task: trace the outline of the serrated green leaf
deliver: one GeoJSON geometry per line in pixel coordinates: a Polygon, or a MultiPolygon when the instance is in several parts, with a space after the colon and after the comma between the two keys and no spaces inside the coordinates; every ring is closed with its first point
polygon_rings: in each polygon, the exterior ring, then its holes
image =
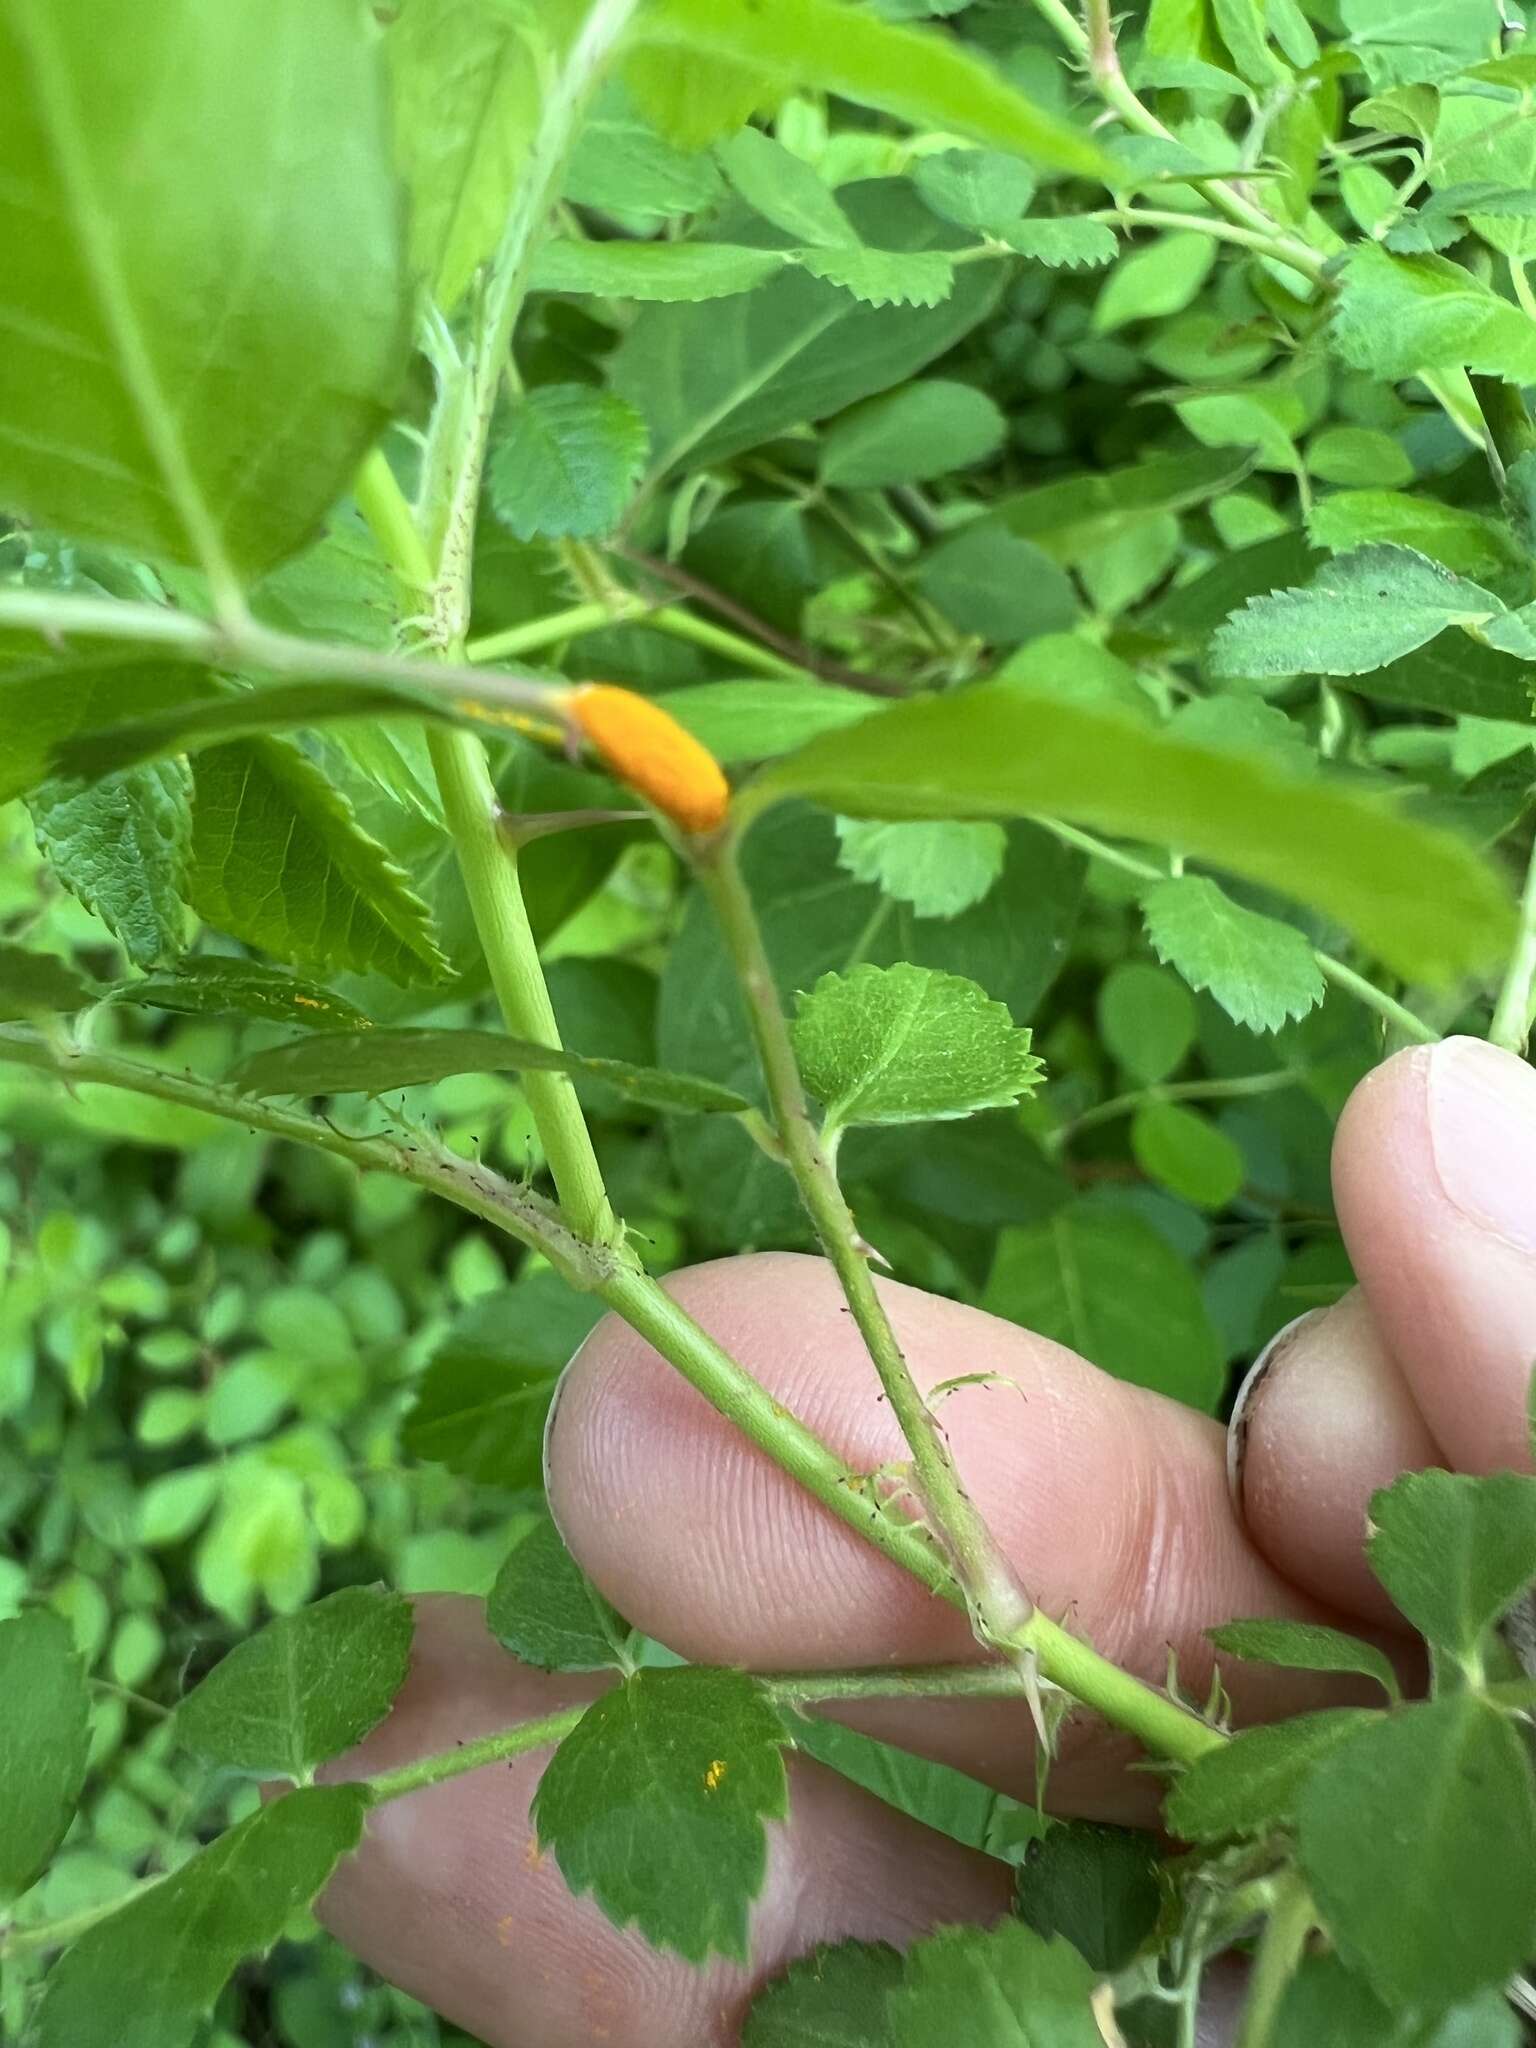
{"type": "Polygon", "coordinates": [[[479,1299],[461,1313],[433,1355],[420,1382],[416,1402],[403,1421],[401,1443],[406,1455],[439,1463],[474,1483],[515,1491],[540,1486],[545,1421],[558,1375],[603,1314],[603,1305],[593,1297],[577,1294],[548,1271],[479,1299]]]}
{"type": "Polygon", "coordinates": [[[949,822],[894,824],[844,819],[837,821],[840,864],[859,880],[877,885],[885,896],[910,905],[919,917],[954,917],[983,900],[1002,872],[1007,850],[1006,836],[1000,825],[949,822]]]}
{"type": "Polygon", "coordinates": [[[489,467],[489,485],[496,516],[522,541],[540,537],[587,536],[609,533],[617,526],[647,460],[649,438],[645,423],[632,406],[612,393],[584,385],[548,385],[525,392],[518,400],[489,467]]]}
{"type": "Polygon", "coordinates": [[[795,252],[798,265],[813,276],[847,290],[861,302],[873,307],[900,306],[931,308],[941,305],[954,289],[954,265],[948,256],[937,251],[895,252],[862,247],[806,248],[795,252]]]}
{"type": "Polygon", "coordinates": [[[1125,1967],[1150,1936],[1159,1918],[1162,1900],[1157,1839],[1139,1831],[1087,1821],[1059,1821],[1028,1846],[1016,1878],[1015,1911],[1040,1937],[1064,1937],[1097,1974],[1106,1975],[1125,1967]]]}
{"type": "Polygon", "coordinates": [[[1327,563],[1309,586],[1254,598],[1219,629],[1212,643],[1210,661],[1216,675],[1261,678],[1310,674],[1359,676],[1412,653],[1454,625],[1478,625],[1504,612],[1499,598],[1409,548],[1372,544],[1327,563]]]}
{"type": "Polygon", "coordinates": [[[866,488],[929,480],[979,463],[999,451],[1006,436],[1006,420],[994,401],[975,387],[935,378],[920,380],[869,400],[836,419],[820,441],[820,470],[825,483],[848,488],[866,488]]]}
{"type": "Polygon", "coordinates": [[[413,1629],[413,1611],[405,1597],[382,1588],[350,1587],[296,1613],[277,1618],[251,1638],[237,1645],[184,1700],[176,1712],[176,1731],[182,1744],[211,1764],[255,1776],[309,1781],[316,1767],[351,1748],[385,1717],[407,1673],[413,1629]]]}
{"type": "Polygon", "coordinates": [[[521,1538],[502,1566],[487,1600],[486,1619],[492,1634],[524,1663],[546,1671],[591,1671],[627,1667],[628,1627],[588,1580],[570,1554],[552,1520],[544,1516],[521,1538]]]}
{"type": "Polygon", "coordinates": [[[595,1703],[560,1746],[540,1781],[532,1808],[539,1841],[554,1852],[568,1884],[578,1896],[588,1892],[620,1928],[635,1923],[648,1940],[699,1963],[712,1952],[745,1960],[749,1910],[765,1879],[767,1846],[764,1822],[786,1816],[787,1792],[779,1717],[754,1680],[740,1672],[688,1668],[640,1671],[595,1703]]]}
{"type": "Polygon", "coordinates": [[[404,368],[408,304],[383,88],[364,14],[343,0],[231,0],[215,9],[175,0],[127,14],[108,0],[14,0],[0,26],[0,73],[10,82],[0,160],[0,238],[8,252],[0,305],[9,337],[0,366],[0,500],[40,524],[248,578],[302,545],[389,416],[404,368]],[[186,318],[188,279],[197,279],[197,317],[186,318]]]}
{"type": "Polygon", "coordinates": [[[1086,269],[1099,268],[1113,261],[1119,249],[1114,233],[1105,223],[1084,219],[1042,217],[1020,221],[1010,226],[1002,237],[1015,252],[1049,268],[1086,269]]]}
{"type": "Polygon", "coordinates": [[[8,1902],[27,1890],[45,1868],[70,1827],[85,1779],[90,1745],[90,1692],[66,1623],[49,1611],[36,1609],[0,1624],[0,1693],[7,1705],[0,1731],[0,1902],[8,1902]]]}
{"type": "Polygon", "coordinates": [[[812,246],[857,245],[858,237],[830,189],[809,165],[771,137],[752,128],[745,128],[718,147],[718,156],[734,189],[753,210],[796,242],[812,246]]]}
{"type": "Polygon", "coordinates": [[[783,89],[804,85],[876,108],[921,127],[959,132],[1032,158],[1050,169],[1101,178],[1110,170],[1102,151],[1085,135],[1037,106],[958,42],[885,22],[840,0],[780,0],[770,12],[747,0],[656,0],[638,25],[641,37],[721,57],[771,76],[783,89]]]}
{"type": "Polygon", "coordinates": [[[534,259],[531,282],[534,289],[668,303],[697,303],[751,291],[783,268],[788,258],[784,251],[723,243],[693,242],[583,242],[555,240],[546,243],[534,259]]]}
{"type": "Polygon", "coordinates": [[[1194,990],[1209,992],[1233,1020],[1256,1032],[1274,1032],[1320,1005],[1327,989],[1311,945],[1296,928],[1235,903],[1217,883],[1206,877],[1182,876],[1153,886],[1141,903],[1149,939],[1160,959],[1177,970],[1194,990]]]}
{"type": "Polygon", "coordinates": [[[1337,1951],[1391,2007],[1437,2013],[1503,1981],[1525,1964],[1536,1941],[1536,1800],[1531,1763],[1517,1725],[1472,1693],[1462,1693],[1372,1719],[1316,1766],[1296,1802],[1298,1859],[1337,1951]]]}
{"type": "Polygon", "coordinates": [[[441,979],[448,966],[434,936],[431,914],[390,854],[360,826],[349,802],[295,745],[268,736],[209,747],[194,758],[193,836],[187,878],[188,901],[219,930],[297,964],[378,972],[405,985],[441,979]]]}
{"type": "Polygon", "coordinates": [[[888,818],[1052,814],[1088,827],[1173,846],[1323,909],[1356,932],[1384,961],[1407,974],[1441,979],[1503,952],[1512,925],[1505,885],[1461,840],[1406,819],[1369,793],[1291,775],[1264,757],[1198,747],[1097,708],[1050,701],[1009,683],[996,683],[898,707],[809,745],[770,767],[736,798],[738,814],[748,816],[791,794],[810,797],[846,815],[888,818]]]}
{"type": "Polygon", "coordinates": [[[927,204],[942,218],[983,235],[1004,237],[1018,222],[1037,190],[1034,175],[1017,157],[990,150],[949,150],[919,158],[913,170],[914,183],[927,204]]]}
{"type": "Polygon", "coordinates": [[[201,956],[181,960],[174,975],[120,984],[111,991],[114,1000],[191,1015],[242,1015],[319,1030],[368,1028],[368,1019],[362,1011],[338,994],[259,961],[220,956],[201,956]]]}
{"type": "Polygon", "coordinates": [[[1441,256],[1398,257],[1369,241],[1355,251],[1344,273],[1331,330],[1334,345],[1345,361],[1378,377],[1399,381],[1427,370],[1462,368],[1517,383],[1536,381],[1536,330],[1525,314],[1461,266],[1441,256]]]}
{"type": "Polygon", "coordinates": [[[340,1785],[299,1790],[241,1821],[165,1879],[134,1897],[74,1943],[51,1972],[37,2019],[37,2048],[190,2048],[197,2022],[208,2014],[229,1976],[244,1959],[263,1954],[278,1940],[292,1916],[322,1889],[338,1862],[360,1844],[369,1798],[366,1786],[340,1785]]]}
{"type": "Polygon", "coordinates": [[[739,1114],[750,1105],[738,1093],[697,1077],[630,1065],[624,1061],[594,1058],[491,1032],[376,1027],[360,1032],[328,1032],[259,1051],[240,1063],[229,1076],[235,1086],[258,1095],[382,1094],[398,1088],[427,1085],[458,1074],[530,1071],[565,1073],[604,1082],[629,1100],[680,1113],[739,1114]]]}
{"type": "MultiPolygon", "coordinates": [[[[825,417],[908,378],[951,347],[988,312],[1003,284],[1001,265],[975,264],[957,272],[953,293],[937,308],[874,309],[792,267],[768,279],[756,292],[700,313],[681,307],[643,309],[610,359],[610,384],[643,412],[652,430],[654,479],[686,460],[692,467],[716,463],[804,422],[825,417]]],[[[919,204],[906,181],[884,180],[843,189],[842,203],[861,239],[881,252],[941,249],[960,239],[919,204]]],[[[718,231],[751,240],[753,223],[745,214],[723,218],[718,231]]],[[[753,249],[759,274],[786,261],[784,251],[753,249]]]]}
{"type": "Polygon", "coordinates": [[[1143,1174],[1173,1194],[1201,1208],[1222,1210],[1240,1193],[1248,1177],[1243,1152],[1228,1135],[1196,1111],[1176,1102],[1152,1101],[1142,1105],[1131,1120],[1130,1137],[1132,1153],[1143,1174]]]}
{"type": "Polygon", "coordinates": [[[1360,53],[1373,88],[1377,89],[1441,78],[1475,61],[1496,46],[1502,20],[1496,0],[1341,0],[1341,15],[1352,47],[1360,53]]]}
{"type": "Polygon", "coordinates": [[[661,693],[657,701],[726,766],[769,759],[826,732],[840,731],[870,715],[877,707],[872,698],[820,684],[752,678],[734,682],[706,683],[661,693]]]}
{"type": "Polygon", "coordinates": [[[49,780],[30,795],[28,803],[39,847],[55,875],[119,940],[133,965],[148,969],[178,955],[185,944],[186,918],[182,897],[192,834],[189,775],[183,763],[167,761],[142,765],[91,784],[49,780]]]}
{"type": "Polygon", "coordinates": [[[808,1088],[823,1104],[828,1132],[859,1124],[886,1124],[952,1118],[1011,1103],[1036,1087],[1044,1069],[1030,1051],[1031,1033],[1014,1026],[1009,1010],[968,979],[904,963],[888,968],[860,965],[846,975],[827,974],[800,1000],[793,1026],[795,1052],[808,1088]]]}
{"type": "Polygon", "coordinates": [[[1078,1202],[1063,1208],[1046,1222],[1002,1232],[982,1303],[989,1311],[1069,1346],[1116,1377],[1147,1386],[1209,1412],[1220,1398],[1225,1378],[1220,1345],[1190,1268],[1155,1227],[1128,1211],[1078,1202]]]}
{"type": "Polygon", "coordinates": [[[1536,122],[1510,119],[1510,108],[1499,101],[1453,95],[1443,101],[1435,139],[1432,182],[1437,189],[1427,207],[1443,206],[1460,214],[1485,241],[1515,261],[1528,261],[1536,251],[1536,122]]]}
{"type": "Polygon", "coordinates": [[[72,1013],[97,999],[94,991],[65,960],[54,954],[36,951],[6,942],[0,942],[0,1021],[72,1013]]]}
{"type": "Polygon", "coordinates": [[[1376,1680],[1393,1703],[1401,1696],[1394,1667],[1382,1651],[1374,1645],[1320,1624],[1260,1618],[1234,1621],[1206,1630],[1206,1634],[1217,1649],[1246,1660],[1292,1669],[1358,1674],[1376,1680]]]}
{"type": "Polygon", "coordinates": [[[1090,2004],[1096,1974],[1077,1952],[1060,1939],[1047,1941],[1021,1921],[1006,1921],[991,1929],[946,1927],[908,1950],[901,1983],[888,1995],[887,2008],[894,2048],[941,2048],[941,2044],[964,2041],[968,2048],[1103,2048],[1104,2037],[1090,2004]]]}
{"type": "Polygon", "coordinates": [[[1371,1568],[1408,1621],[1437,1649],[1473,1667],[1479,1661],[1484,1634],[1536,1577],[1536,1479],[1506,1471],[1481,1478],[1439,1471],[1409,1472],[1371,1499],[1368,1553],[1371,1568]]]}
{"type": "MultiPolygon", "coordinates": [[[[1082,859],[1038,828],[1017,822],[1006,828],[1010,849],[1002,878],[982,902],[951,921],[880,915],[879,893],[838,869],[833,821],[804,807],[787,807],[752,830],[742,851],[743,872],[757,907],[781,999],[786,1005],[828,971],[842,971],[857,954],[881,966],[904,960],[984,980],[1019,1021],[1029,1017],[1062,966],[1082,898],[1082,859]]],[[[663,975],[658,1025],[659,1056],[749,1092],[761,1086],[756,1053],[733,973],[720,945],[714,913],[700,892],[694,894],[663,975]]],[[[699,1118],[675,1125],[673,1147],[693,1211],[712,1245],[800,1242],[804,1231],[803,1212],[789,1177],[757,1148],[738,1122],[699,1118]]],[[[924,1149],[974,1127],[963,1123],[931,1127],[923,1136],[924,1149]]]]}
{"type": "Polygon", "coordinates": [[[1202,1757],[1178,1776],[1165,1804],[1167,1827],[1187,1842],[1216,1842],[1231,1836],[1261,1835],[1292,1823],[1299,1795],[1320,1762],[1359,1731],[1383,1719],[1367,1709],[1341,1708],[1316,1712],[1238,1732],[1227,1745],[1202,1757]]]}
{"type": "Polygon", "coordinates": [[[742,2032],[742,2048],[892,2048],[893,2039],[884,2015],[888,1993],[902,1980],[903,1960],[898,1951],[884,1944],[847,1943],[817,1949],[764,1988],[755,1999],[742,2032]]]}

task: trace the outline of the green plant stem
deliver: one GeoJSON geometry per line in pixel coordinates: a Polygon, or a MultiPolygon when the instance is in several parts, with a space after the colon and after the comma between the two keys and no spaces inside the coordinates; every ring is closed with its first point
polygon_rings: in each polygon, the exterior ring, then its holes
{"type": "Polygon", "coordinates": [[[1027,1686],[1037,1671],[1165,1755],[1189,1761],[1225,1740],[1219,1731],[1077,1641],[1034,1607],[965,1490],[944,1437],[911,1375],[872,1279],[857,1227],[811,1120],[787,1028],[753,908],[728,844],[700,863],[701,879],[715,906],[748,1006],[782,1145],[912,1454],[913,1490],[948,1560],[980,1641],[1021,1666],[1027,1686]]]}
{"type": "Polygon", "coordinates": [[[442,527],[445,542],[433,583],[432,609],[435,641],[445,652],[463,649],[470,615],[470,574],[478,507],[492,420],[534,257],[555,200],[580,119],[636,12],[640,0],[593,0],[571,43],[541,84],[538,119],[484,290],[476,340],[469,366],[470,389],[442,527]]]}
{"type": "MultiPolygon", "coordinates": [[[[418,1134],[411,1140],[353,1135],[328,1122],[138,1061],[50,1040],[24,1027],[0,1024],[0,1057],[70,1082],[93,1082],[160,1099],[329,1153],[362,1170],[384,1171],[419,1185],[546,1255],[575,1287],[599,1294],[738,1430],[833,1514],[933,1593],[960,1608],[965,1604],[945,1560],[923,1530],[890,1514],[868,1488],[868,1482],[773,1397],[646,1274],[616,1264],[612,1253],[577,1240],[553,1205],[418,1134]]],[[[1037,1613],[1030,1629],[1044,1675],[1143,1741],[1152,1751],[1189,1762],[1224,1739],[1216,1730],[1128,1675],[1037,1613]]]]}
{"type": "MultiPolygon", "coordinates": [[[[997,1666],[935,1666],[861,1671],[764,1675],[759,1681],[764,1694],[778,1705],[793,1707],[814,1703],[885,1698],[1010,1698],[1023,1696],[1023,1684],[1016,1673],[997,1666]]],[[[377,1805],[563,1740],[588,1711],[585,1704],[504,1729],[363,1780],[377,1805]]]]}
{"type": "Polygon", "coordinates": [[[483,1165],[463,1159],[420,1131],[408,1137],[356,1134],[297,1110],[278,1107],[232,1088],[119,1055],[92,1050],[20,1025],[0,1025],[0,1059],[51,1075],[70,1086],[87,1082],[117,1088],[213,1116],[274,1137],[296,1141],[338,1158],[361,1171],[383,1172],[412,1182],[502,1230],[547,1257],[580,1288],[594,1291],[609,1275],[613,1261],[575,1235],[557,1209],[537,1193],[514,1184],[483,1165]]]}
{"type": "Polygon", "coordinates": [[[1239,1099],[1276,1092],[1301,1085],[1299,1077],[1286,1069],[1245,1076],[1155,1085],[1124,1094],[1083,1112],[1055,1132],[1055,1142],[1059,1147],[1085,1131],[1133,1112],[1148,1103],[1239,1099]]]}
{"type": "Polygon", "coordinates": [[[632,624],[697,646],[708,652],[721,655],[742,670],[778,679],[811,679],[809,671],[709,621],[700,620],[676,604],[653,606],[631,593],[609,605],[595,601],[470,641],[465,654],[470,663],[501,661],[540,650],[564,640],[611,625],[632,624]]]}
{"type": "Polygon", "coordinates": [[[732,847],[726,844],[699,865],[703,884],[712,901],[746,1001],[777,1127],[788,1165],[835,1271],[912,1456],[913,1487],[926,1518],[947,1552],[966,1599],[978,1637],[991,1648],[1006,1650],[1033,1616],[1034,1609],[965,1490],[938,1422],[914,1381],[876,1289],[853,1215],[811,1118],[760,929],[732,847]]]}
{"type": "Polygon", "coordinates": [[[1329,283],[1324,260],[1307,246],[1274,231],[1267,232],[1237,222],[1168,211],[1128,208],[1099,210],[1085,217],[1126,231],[1138,228],[1193,231],[1267,256],[1298,272],[1315,285],[1324,286],[1329,283]]]}
{"type": "Polygon", "coordinates": [[[1301,1960],[1309,1932],[1316,1923],[1316,1911],[1306,1886],[1294,1871],[1278,1880],[1268,1919],[1258,1945],[1235,2048],[1268,2048],[1284,1994],[1301,1960]]]}
{"type": "Polygon", "coordinates": [[[208,666],[296,679],[394,685],[444,699],[445,718],[461,711],[465,701],[521,713],[559,729],[568,724],[559,702],[565,686],[455,661],[428,661],[287,634],[248,620],[223,625],[165,606],[39,590],[0,589],[0,627],[34,631],[53,643],[75,638],[159,647],[177,658],[208,666]]]}
{"type": "Polygon", "coordinates": [[[644,601],[638,598],[618,606],[593,600],[469,641],[465,651],[467,661],[472,664],[491,663],[535,653],[610,625],[639,621],[645,611],[644,601]]]}
{"type": "Polygon", "coordinates": [[[699,619],[679,606],[666,606],[643,615],[639,622],[646,627],[725,658],[753,673],[772,678],[803,680],[816,680],[808,670],[710,621],[699,619]]]}
{"type": "Polygon", "coordinates": [[[964,1604],[943,1556],[921,1527],[890,1512],[871,1490],[869,1475],[858,1473],[761,1386],[649,1276],[627,1270],[608,1277],[599,1289],[602,1298],[662,1355],[732,1425],[843,1522],[935,1594],[958,1606],[964,1604]]]}
{"type": "Polygon", "coordinates": [[[1374,1011],[1407,1040],[1420,1044],[1437,1044],[1443,1035],[1406,1007],[1355,970],[1332,956],[1314,947],[1314,957],[1325,978],[1374,1011]]]}
{"type": "Polygon", "coordinates": [[[536,1748],[558,1743],[576,1727],[587,1709],[584,1704],[533,1721],[525,1722],[463,1744],[448,1752],[426,1756],[396,1769],[359,1780],[368,1787],[374,1805],[382,1804],[498,1762],[507,1761],[536,1748]]]}
{"type": "MultiPolygon", "coordinates": [[[[1134,132],[1165,140],[1173,139],[1171,132],[1131,89],[1120,66],[1108,0],[1085,0],[1086,28],[1063,0],[1035,0],[1036,10],[1085,67],[1100,98],[1134,132]]],[[[1229,220],[1273,241],[1279,231],[1275,219],[1225,179],[1217,177],[1197,181],[1229,220]]],[[[1303,244],[1293,245],[1313,263],[1316,255],[1303,244]]],[[[1307,268],[1287,253],[1281,259],[1296,268],[1307,268]]]]}
{"type": "MultiPolygon", "coordinates": [[[[1361,974],[1320,949],[1313,948],[1313,957],[1324,977],[1374,1011],[1412,1043],[1437,1044],[1443,1035],[1361,974]]],[[[1110,866],[1144,881],[1163,882],[1171,879],[1170,872],[1093,835],[1055,819],[1043,818],[1037,821],[1061,841],[1110,866]]]]}
{"type": "MultiPolygon", "coordinates": [[[[431,758],[474,919],[502,1014],[511,1034],[558,1048],[560,1038],[518,877],[516,852],[500,829],[500,810],[482,742],[472,733],[437,726],[428,732],[431,758]]],[[[617,1245],[623,1236],[612,1211],[575,1087],[569,1075],[528,1071],[520,1078],[564,1213],[577,1235],[597,1245],[617,1245]]]]}
{"type": "MultiPolygon", "coordinates": [[[[520,885],[516,845],[501,828],[501,812],[483,743],[472,733],[444,726],[428,728],[429,752],[477,933],[505,1022],[512,1034],[558,1048],[560,1038],[520,885]]],[[[567,1075],[529,1071],[521,1082],[565,1214],[577,1236],[597,1246],[622,1243],[574,1085],[567,1075]]],[[[417,583],[429,559],[408,503],[383,455],[377,449],[360,470],[355,487],[356,501],[404,590],[417,583]]]]}
{"type": "Polygon", "coordinates": [[[1490,1032],[1490,1042],[1516,1054],[1525,1054],[1536,1017],[1536,844],[1533,845],[1522,898],[1517,941],[1501,987],[1490,1032]]]}

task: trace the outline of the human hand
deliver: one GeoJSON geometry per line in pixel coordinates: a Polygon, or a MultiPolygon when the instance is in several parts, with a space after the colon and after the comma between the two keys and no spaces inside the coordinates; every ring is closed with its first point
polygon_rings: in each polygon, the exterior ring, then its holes
{"type": "MultiPolygon", "coordinates": [[[[1164,1399],[1106,1377],[1057,1345],[962,1306],[890,1284],[890,1314],[922,1384],[980,1371],[1016,1383],[967,1386],[945,1398],[942,1420],[973,1495],[1038,1601],[1127,1668],[1160,1681],[1170,1643],[1192,1684],[1210,1667],[1203,1628],[1234,1616],[1288,1613],[1387,1632],[1392,1611],[1363,1562],[1365,1502],[1402,1469],[1438,1463],[1473,1472],[1527,1464],[1526,1391],[1536,1347],[1536,1072],[1507,1055],[1461,1039],[1392,1059],[1360,1087],[1342,1119],[1333,1160],[1337,1206],[1360,1289],[1278,1339],[1240,1417],[1242,1513],[1233,1512],[1222,1427],[1164,1399]]],[[[792,1762],[792,1817],[772,1835],[768,1880],[754,1915],[752,1965],[695,1968],[610,1925],[590,1899],[574,1899],[533,1840],[528,1806],[547,1752],[452,1780],[388,1805],[325,1898],[325,1919],[376,1968],[497,2048],[711,2048],[734,2040],[754,1988],[817,1943],[851,1937],[905,1943],[939,1922],[988,1920],[1006,1910],[1011,1873],[898,1815],[812,1763],[792,1762]]],[[[630,1331],[610,1319],[587,1342],[565,1381],[549,1437],[549,1497],[567,1541],[595,1582],[636,1625],[692,1659],[766,1670],[962,1660],[978,1654],[962,1619],[865,1546],[746,1443],[630,1331]]],[[[814,1259],[765,1254],[698,1267],[670,1283],[679,1299],[788,1405],[866,1470],[901,1453],[901,1442],[830,1272],[814,1259]]],[[[487,1635],[477,1602],[434,1599],[420,1609],[413,1671],[392,1716],[336,1774],[382,1769],[593,1695],[603,1683],[522,1669],[487,1635]]],[[[1026,1797],[1035,1785],[1028,1717],[1017,1702],[879,1702],[845,1710],[859,1727],[1026,1797]]],[[[1156,1782],[1127,1770],[1134,1747],[1082,1714],[1069,1723],[1048,1791],[1057,1811],[1146,1823],[1155,1812],[1156,1782]]],[[[1274,1718],[1332,1698],[1324,1679],[1234,1665],[1226,1674],[1242,1720],[1274,1718]]]]}

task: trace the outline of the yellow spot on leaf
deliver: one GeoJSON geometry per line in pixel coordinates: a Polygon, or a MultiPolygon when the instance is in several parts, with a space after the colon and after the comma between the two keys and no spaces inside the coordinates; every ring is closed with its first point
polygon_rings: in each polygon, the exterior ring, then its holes
{"type": "Polygon", "coordinates": [[[726,1761],[717,1759],[712,1761],[707,1768],[704,1781],[706,1790],[712,1793],[717,1790],[726,1773],[728,1766],[726,1761]]]}

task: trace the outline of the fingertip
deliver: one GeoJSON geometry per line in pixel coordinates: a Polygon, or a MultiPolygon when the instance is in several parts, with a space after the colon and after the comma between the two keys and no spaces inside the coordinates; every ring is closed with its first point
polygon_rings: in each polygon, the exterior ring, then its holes
{"type": "Polygon", "coordinates": [[[1313,1313],[1282,1333],[1259,1363],[1235,1427],[1244,1437],[1239,1487],[1241,1516],[1251,1537],[1277,1570],[1315,1596],[1363,1619],[1388,1624],[1394,1615],[1391,1604],[1365,1562],[1366,1513],[1371,1494],[1403,1471],[1436,1462],[1436,1444],[1401,1374],[1388,1354],[1365,1297],[1357,1290],[1329,1310],[1313,1313]]]}
{"type": "Polygon", "coordinates": [[[1360,1085],[1341,1119],[1334,1152],[1334,1191],[1347,1246],[1383,1338],[1446,1460],[1472,1471],[1528,1467],[1527,1394],[1536,1347],[1536,1075],[1524,1061],[1476,1039],[1454,1038],[1395,1056],[1360,1085]]]}

